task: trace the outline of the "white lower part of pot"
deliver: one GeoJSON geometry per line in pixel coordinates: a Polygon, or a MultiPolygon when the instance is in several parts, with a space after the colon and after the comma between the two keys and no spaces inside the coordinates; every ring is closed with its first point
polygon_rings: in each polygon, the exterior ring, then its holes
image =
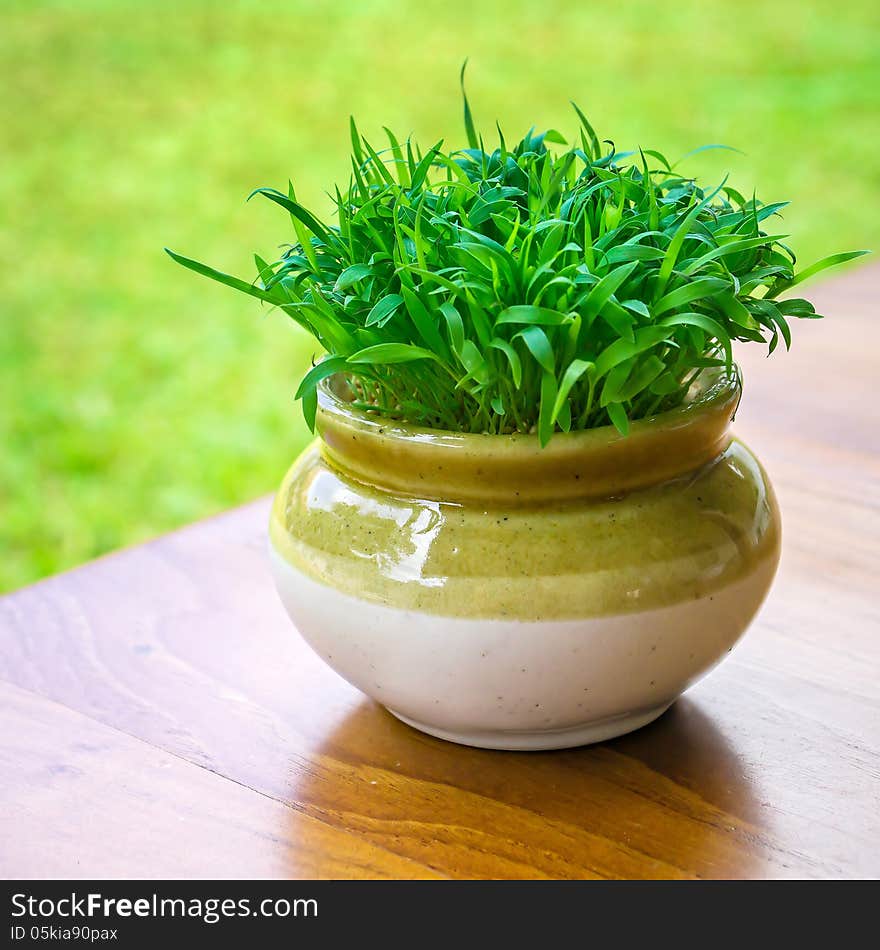
{"type": "Polygon", "coordinates": [[[730,652],[762,603],[776,570],[776,557],[761,559],[751,572],[707,596],[653,609],[582,619],[531,621],[447,617],[380,605],[339,592],[302,574],[270,546],[274,577],[282,601],[301,635],[332,669],[407,724],[442,739],[483,748],[536,751],[572,747],[610,739],[648,724],[730,652]]]}

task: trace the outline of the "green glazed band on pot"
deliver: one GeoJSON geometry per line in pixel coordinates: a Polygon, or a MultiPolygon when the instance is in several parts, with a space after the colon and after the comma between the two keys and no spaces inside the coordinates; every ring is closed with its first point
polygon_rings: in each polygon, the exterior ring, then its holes
{"type": "Polygon", "coordinates": [[[298,458],[282,483],[271,514],[270,537],[276,583],[284,604],[302,635],[337,672],[409,723],[442,738],[492,748],[534,749],[566,747],[618,735],[657,717],[684,689],[726,655],[745,629],[770,587],[779,557],[780,523],[772,488],[755,456],[728,432],[740,395],[738,380],[718,374],[710,379],[679,409],[634,424],[625,438],[612,427],[556,435],[543,450],[534,436],[464,434],[418,429],[355,411],[346,404],[344,382],[335,378],[320,388],[316,441],[298,458]]]}

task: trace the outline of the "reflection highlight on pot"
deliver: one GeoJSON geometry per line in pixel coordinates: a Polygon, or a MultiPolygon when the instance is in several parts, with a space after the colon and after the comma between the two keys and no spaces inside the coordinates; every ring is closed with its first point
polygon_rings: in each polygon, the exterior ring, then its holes
{"type": "Polygon", "coordinates": [[[367,517],[393,523],[398,530],[387,535],[390,543],[378,549],[373,544],[371,550],[356,541],[349,542],[348,553],[357,558],[374,562],[389,580],[401,582],[416,582],[429,587],[439,587],[444,584],[445,576],[431,576],[426,569],[432,547],[445,521],[440,502],[421,500],[410,505],[403,500],[386,501],[377,496],[365,495],[362,490],[354,491],[336,476],[323,470],[313,472],[308,489],[309,506],[339,520],[353,522],[356,518],[367,517]]]}

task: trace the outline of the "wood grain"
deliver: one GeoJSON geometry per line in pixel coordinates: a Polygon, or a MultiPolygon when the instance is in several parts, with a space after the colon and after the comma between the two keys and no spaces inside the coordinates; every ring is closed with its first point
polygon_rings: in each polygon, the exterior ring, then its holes
{"type": "Polygon", "coordinates": [[[263,796],[174,755],[11,684],[0,684],[0,708],[3,712],[4,736],[0,753],[0,768],[7,780],[0,784],[0,846],[4,873],[22,877],[87,878],[188,878],[208,874],[213,878],[272,878],[291,874],[304,877],[335,875],[360,878],[433,877],[428,868],[378,849],[362,838],[333,828],[270,797],[263,796]]]}
{"type": "Polygon", "coordinates": [[[733,656],[649,728],[601,746],[559,753],[496,753],[459,747],[413,732],[357,693],[316,659],[293,632],[271,586],[264,552],[268,499],[32,586],[0,600],[0,871],[4,876],[539,877],[846,877],[880,875],[880,645],[876,596],[880,522],[878,503],[880,432],[875,394],[880,333],[873,310],[880,287],[880,268],[873,265],[821,286],[813,296],[829,321],[798,325],[794,350],[771,358],[743,352],[746,392],[735,427],[763,460],[778,491],[784,519],[784,552],[778,580],[760,617],[733,656]]]}

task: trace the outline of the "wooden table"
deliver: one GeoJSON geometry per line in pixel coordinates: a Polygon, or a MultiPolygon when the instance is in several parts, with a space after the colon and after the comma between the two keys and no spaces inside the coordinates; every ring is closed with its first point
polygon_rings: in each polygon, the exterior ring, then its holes
{"type": "Polygon", "coordinates": [[[265,552],[266,499],[32,586],[0,600],[0,875],[57,877],[827,877],[880,875],[880,630],[878,626],[878,378],[880,267],[870,266],[823,284],[813,296],[829,321],[798,324],[794,350],[766,364],[761,353],[745,356],[746,391],[736,428],[759,453],[778,489],[785,525],[784,555],[776,586],[749,635],[733,656],[649,728],[604,745],[557,753],[497,753],[458,747],[411,731],[337,677],[295,636],[271,586],[265,552]]]}

